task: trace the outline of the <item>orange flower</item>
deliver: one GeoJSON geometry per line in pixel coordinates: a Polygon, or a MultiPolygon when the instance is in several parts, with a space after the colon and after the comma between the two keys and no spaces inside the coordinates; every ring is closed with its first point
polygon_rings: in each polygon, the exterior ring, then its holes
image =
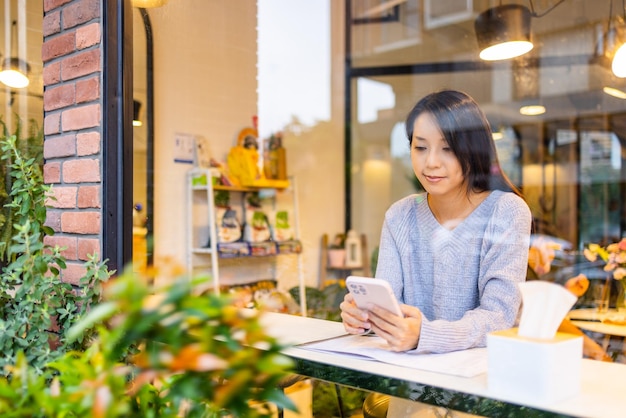
{"type": "Polygon", "coordinates": [[[622,238],[619,242],[610,244],[605,247],[603,247],[597,244],[589,244],[588,246],[583,252],[586,259],[592,262],[596,261],[598,257],[606,263],[603,269],[607,272],[612,272],[613,279],[620,280],[626,278],[626,238],[622,238]]]}

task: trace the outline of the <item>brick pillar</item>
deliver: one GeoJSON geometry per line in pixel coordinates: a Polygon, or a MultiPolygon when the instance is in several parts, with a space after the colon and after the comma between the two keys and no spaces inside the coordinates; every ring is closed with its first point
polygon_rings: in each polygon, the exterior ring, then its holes
{"type": "Polygon", "coordinates": [[[102,151],[102,74],[101,9],[100,0],[44,0],[43,36],[44,40],[42,49],[44,92],[44,181],[52,186],[56,200],[50,200],[46,224],[54,229],[56,235],[46,238],[46,244],[68,247],[63,254],[67,260],[67,268],[63,273],[63,279],[74,284],[85,274],[83,263],[89,254],[101,254],[102,238],[102,151]]]}

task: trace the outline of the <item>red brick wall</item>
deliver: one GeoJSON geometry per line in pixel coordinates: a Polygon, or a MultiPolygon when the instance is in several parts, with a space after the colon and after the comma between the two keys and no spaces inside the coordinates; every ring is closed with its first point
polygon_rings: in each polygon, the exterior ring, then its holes
{"type": "Polygon", "coordinates": [[[49,201],[47,224],[55,230],[55,236],[45,238],[47,243],[66,247],[64,254],[69,266],[63,273],[64,280],[75,283],[85,274],[83,264],[88,254],[101,253],[101,214],[102,166],[101,161],[102,115],[101,86],[102,60],[101,37],[101,0],[44,0],[44,12],[43,29],[44,41],[42,50],[44,90],[44,181],[52,185],[55,199],[49,201]]]}

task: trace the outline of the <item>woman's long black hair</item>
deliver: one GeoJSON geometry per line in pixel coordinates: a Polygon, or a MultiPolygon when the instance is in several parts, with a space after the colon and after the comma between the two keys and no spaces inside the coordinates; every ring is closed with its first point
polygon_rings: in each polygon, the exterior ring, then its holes
{"type": "Polygon", "coordinates": [[[433,117],[440,129],[447,144],[460,162],[464,177],[467,181],[468,192],[472,191],[479,192],[493,190],[500,190],[514,193],[521,196],[520,192],[512,183],[503,171],[499,163],[490,125],[481,109],[474,99],[465,93],[453,90],[445,90],[432,93],[419,100],[407,116],[406,123],[406,131],[410,146],[412,145],[414,124],[419,115],[426,112],[433,117]]]}

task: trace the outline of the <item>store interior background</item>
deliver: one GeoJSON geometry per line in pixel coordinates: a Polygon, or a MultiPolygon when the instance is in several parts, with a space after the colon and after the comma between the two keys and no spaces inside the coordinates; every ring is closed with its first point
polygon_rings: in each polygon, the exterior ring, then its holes
{"type": "MultiPolygon", "coordinates": [[[[209,138],[213,157],[223,162],[240,129],[250,125],[253,114],[259,116],[260,141],[276,130],[284,132],[289,174],[298,179],[300,235],[303,245],[304,274],[307,285],[318,286],[321,235],[342,232],[348,227],[365,234],[371,251],[377,244],[385,210],[395,200],[415,191],[402,121],[417,99],[434,90],[454,87],[474,96],[484,109],[495,131],[503,137],[497,142],[501,160],[511,178],[523,188],[541,232],[567,240],[578,250],[585,242],[613,240],[621,236],[620,214],[623,210],[623,169],[621,147],[626,101],[603,93],[605,84],[624,90],[626,82],[613,76],[597,57],[613,42],[606,34],[612,27],[620,27],[621,3],[576,1],[532,1],[533,10],[544,16],[531,18],[533,50],[522,58],[489,64],[480,61],[473,23],[477,14],[499,3],[483,0],[447,2],[403,1],[314,2],[318,10],[307,11],[307,1],[211,2],[170,0],[165,6],[148,10],[153,25],[155,54],[155,203],[154,207],[155,259],[185,260],[185,232],[182,221],[185,213],[184,175],[190,167],[173,162],[175,133],[182,132],[209,138]],[[348,162],[344,150],[345,72],[347,62],[357,76],[351,77],[351,144],[348,162]],[[351,61],[345,60],[345,4],[351,4],[351,61]],[[548,109],[542,116],[523,116],[518,112],[521,105],[542,104],[548,109]],[[584,148],[600,141],[606,155],[591,162],[584,148]],[[319,16],[320,7],[329,13],[311,25],[302,16],[319,16]],[[350,170],[350,199],[346,199],[344,170],[350,170]],[[397,74],[405,66],[415,66],[416,74],[397,74]],[[313,123],[301,103],[316,109],[313,123]],[[284,116],[285,107],[290,118],[278,126],[270,124],[284,116]],[[378,22],[374,21],[397,12],[396,20],[378,22]],[[316,38],[322,47],[312,48],[309,39],[316,38]],[[325,94],[311,94],[311,85],[325,94]],[[312,78],[311,68],[323,74],[312,78]]],[[[248,280],[276,275],[282,288],[298,284],[294,259],[276,258],[276,270],[242,261],[235,274],[248,280]]],[[[525,0],[510,3],[529,5],[525,0]]]]}
{"type": "MultiPolygon", "coordinates": [[[[152,26],[154,69],[153,206],[150,210],[154,236],[153,261],[186,264],[185,176],[191,165],[174,162],[176,134],[189,134],[210,140],[212,157],[223,162],[241,129],[251,125],[254,114],[259,117],[260,142],[273,132],[283,131],[289,173],[297,180],[299,207],[298,214],[304,275],[307,285],[318,286],[321,236],[345,231],[348,226],[366,235],[370,251],[377,245],[384,212],[393,201],[415,191],[402,122],[415,101],[431,91],[446,88],[463,89],[478,100],[501,139],[497,141],[501,161],[514,181],[521,186],[542,232],[569,241],[577,250],[589,242],[609,242],[622,236],[624,229],[624,140],[626,129],[626,100],[607,95],[601,89],[607,85],[626,91],[626,79],[615,78],[599,57],[613,44],[609,29],[624,33],[622,1],[548,0],[520,1],[462,0],[443,2],[432,0],[328,0],[311,2],[307,0],[170,0],[160,7],[146,9],[152,26]],[[479,60],[473,21],[478,14],[501,3],[531,6],[544,16],[531,18],[533,50],[522,58],[489,64],[479,60]],[[523,116],[518,112],[521,105],[540,103],[548,109],[542,116],[523,116]],[[349,61],[345,54],[346,4],[351,4],[350,47],[349,61]],[[344,119],[348,104],[350,109],[350,153],[346,159],[344,119]],[[346,65],[352,66],[349,101],[345,99],[346,65]],[[344,181],[347,170],[350,176],[348,200],[344,181]]],[[[42,1],[5,0],[0,16],[3,26],[0,36],[2,59],[9,49],[12,19],[18,18],[19,52],[31,64],[30,85],[21,91],[0,88],[3,120],[13,123],[15,113],[25,120],[43,121],[41,43],[42,1]]],[[[232,274],[248,279],[276,277],[284,289],[297,285],[296,257],[279,257],[274,260],[236,262],[232,274]]],[[[142,103],[139,119],[147,120],[146,37],[140,12],[133,8],[134,98],[142,103]]],[[[133,128],[135,201],[146,205],[147,138],[145,125],[133,128]]]]}

